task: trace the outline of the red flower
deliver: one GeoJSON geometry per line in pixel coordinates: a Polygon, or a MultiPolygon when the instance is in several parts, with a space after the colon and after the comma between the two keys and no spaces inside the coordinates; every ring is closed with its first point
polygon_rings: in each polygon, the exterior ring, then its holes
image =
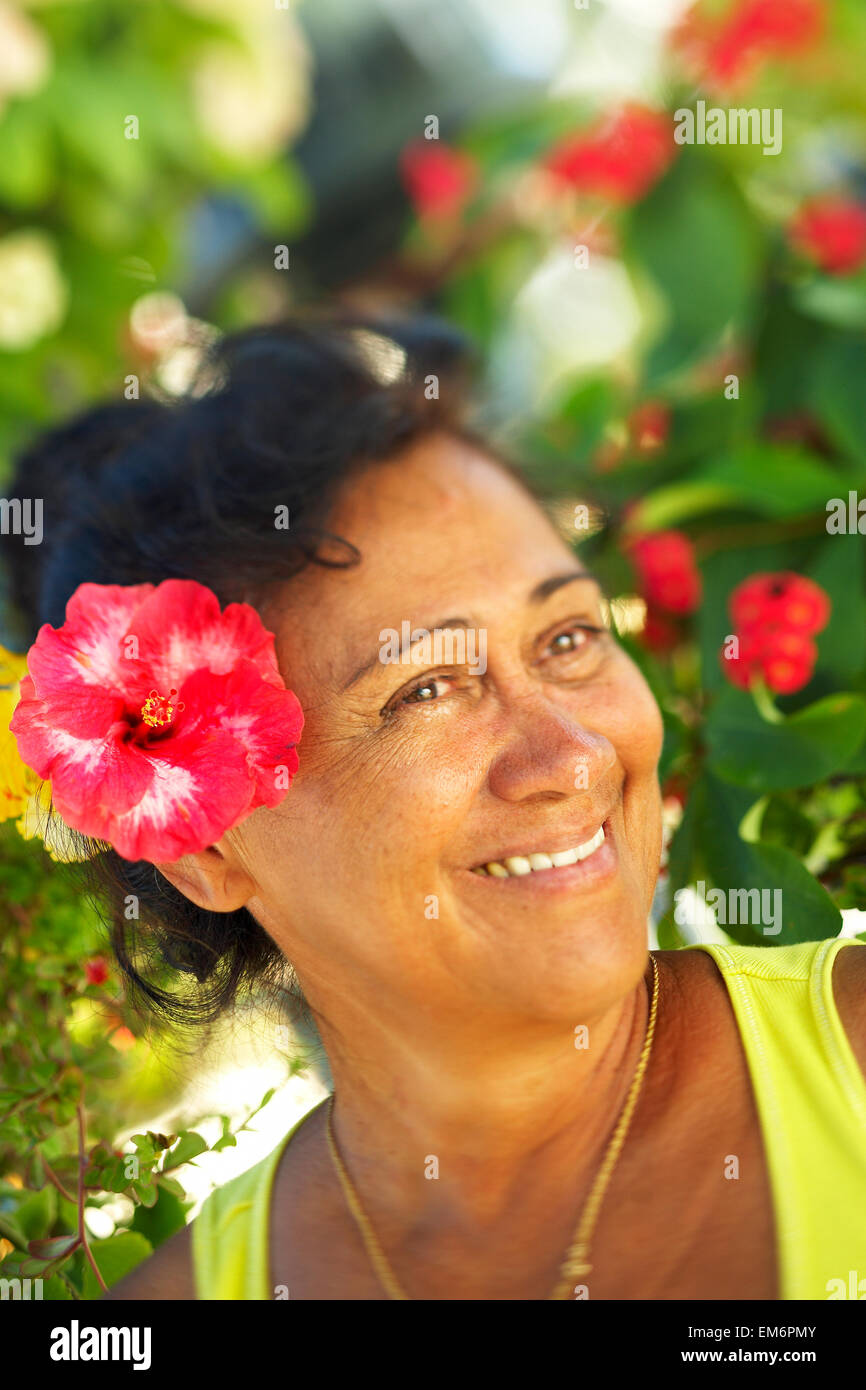
{"type": "Polygon", "coordinates": [[[564,182],[582,192],[598,195],[617,202],[630,203],[644,196],[670,166],[677,154],[671,115],[631,105],[612,117],[606,117],[588,132],[562,141],[550,151],[545,162],[549,170],[564,182]]]}
{"type": "Polygon", "coordinates": [[[729,600],[729,612],[738,629],[745,632],[773,628],[811,635],[823,629],[829,620],[831,608],[830,601],[825,591],[811,580],[792,572],[766,573],[752,575],[733,591],[729,600]]]}
{"type": "Polygon", "coordinates": [[[680,640],[680,634],[676,625],[666,616],[648,604],[643,628],[640,633],[640,638],[643,644],[648,650],[661,654],[668,653],[676,647],[680,640]]]}
{"type": "Polygon", "coordinates": [[[851,274],[866,262],[866,208],[860,203],[843,196],[826,196],[811,200],[802,206],[789,229],[790,242],[796,251],[812,260],[825,272],[837,275],[851,274]]]}
{"type": "Polygon", "coordinates": [[[748,75],[767,59],[795,56],[809,51],[822,36],[826,16],[824,0],[742,0],[723,23],[712,44],[709,56],[708,76],[723,83],[736,82],[748,75]]]}
{"type": "Polygon", "coordinates": [[[812,677],[818,653],[813,638],[828,622],[831,609],[830,600],[822,588],[809,579],[790,572],[753,575],[735,589],[729,598],[729,611],[737,627],[738,651],[729,657],[722,651],[723,669],[733,684],[746,689],[759,677],[775,693],[789,694],[801,689],[812,677]]]}
{"type": "Polygon", "coordinates": [[[752,633],[738,636],[738,652],[729,656],[722,653],[723,668],[731,683],[746,690],[755,679],[762,678],[769,689],[779,694],[791,694],[805,686],[811,678],[817,658],[817,649],[812,639],[806,634],[793,631],[775,631],[768,629],[763,635],[752,633]]]}
{"type": "Polygon", "coordinates": [[[116,586],[81,584],[67,603],[65,623],[58,630],[45,623],[30,650],[20,700],[10,724],[23,761],[51,783],[54,809],[68,825],[91,837],[110,843],[124,858],[170,861],[213,844],[254,808],[279,804],[299,764],[295,746],[304,723],[296,695],[286,689],[277,665],[273,638],[251,606],[235,602],[221,612],[217,597],[201,583],[171,579],[158,585],[116,586]]]}
{"type": "Polygon", "coordinates": [[[663,446],[669,436],[671,412],[665,404],[655,401],[648,401],[637,407],[632,411],[628,419],[629,432],[633,447],[640,453],[649,453],[654,452],[663,446]]]}
{"type": "Polygon", "coordinates": [[[643,535],[630,542],[629,550],[640,579],[641,591],[649,607],[656,607],[668,612],[683,614],[690,613],[698,606],[701,596],[701,581],[691,540],[676,530],[643,535]]]}
{"type": "Polygon", "coordinates": [[[470,156],[439,141],[420,139],[407,146],[402,152],[400,162],[404,184],[418,216],[424,219],[448,218],[460,212],[476,186],[477,180],[477,166],[470,156]]]}
{"type": "Polygon", "coordinates": [[[109,976],[109,971],[107,963],[102,957],[98,956],[93,958],[85,963],[85,974],[88,984],[99,986],[105,983],[109,976]]]}

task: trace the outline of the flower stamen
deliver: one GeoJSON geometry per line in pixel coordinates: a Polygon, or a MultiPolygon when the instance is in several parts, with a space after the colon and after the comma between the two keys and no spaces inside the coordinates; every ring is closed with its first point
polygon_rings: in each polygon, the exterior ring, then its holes
{"type": "Polygon", "coordinates": [[[181,712],[185,707],[182,701],[175,707],[170,702],[171,698],[177,694],[177,690],[173,687],[167,696],[160,695],[156,689],[152,689],[141,710],[141,717],[144,723],[153,728],[163,728],[170,724],[175,714],[181,712]]]}

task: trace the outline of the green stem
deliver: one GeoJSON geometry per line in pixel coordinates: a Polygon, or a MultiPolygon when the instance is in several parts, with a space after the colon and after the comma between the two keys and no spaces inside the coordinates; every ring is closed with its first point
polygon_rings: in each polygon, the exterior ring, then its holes
{"type": "Polygon", "coordinates": [[[85,1190],[84,1176],[87,1165],[85,1146],[85,1131],[86,1127],[83,1096],[77,1107],[79,1143],[78,1210],[78,1240],[93,1271],[97,1281],[104,1293],[108,1293],[108,1288],[101,1274],[89,1245],[84,1221],[85,1199],[85,1190]]]}
{"type": "Polygon", "coordinates": [[[760,713],[766,722],[776,724],[784,722],[784,716],[777,708],[767,687],[762,680],[756,679],[750,687],[756,705],[760,713]]]}
{"type": "Polygon", "coordinates": [[[50,1181],[66,1200],[74,1205],[76,1204],[76,1198],[69,1193],[64,1187],[45,1159],[44,1155],[40,1154],[40,1158],[46,1175],[50,1181]]]}

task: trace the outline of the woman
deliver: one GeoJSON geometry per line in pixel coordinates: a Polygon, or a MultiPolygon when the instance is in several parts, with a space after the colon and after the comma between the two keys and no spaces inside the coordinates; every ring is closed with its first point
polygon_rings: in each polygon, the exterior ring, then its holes
{"type": "Polygon", "coordinates": [[[18,573],[15,593],[32,620],[58,626],[78,584],[155,585],[177,577],[207,585],[222,602],[251,603],[274,636],[279,672],[304,711],[299,770],[289,793],[244,815],[215,842],[177,857],[100,855],[116,908],[116,947],[129,976],[164,1011],[183,1007],[138,974],[139,953],[157,939],[172,963],[197,975],[206,1011],[228,1006],[238,985],[272,977],[289,961],[325,1042],[336,1102],[316,1107],[267,1159],[211,1196],[200,1215],[111,1293],[114,1299],[763,1299],[828,1297],[832,1280],[866,1268],[866,1232],[851,1216],[866,1183],[866,954],[859,943],[648,952],[646,924],[659,864],[661,715],[642,677],[605,625],[600,590],[513,470],[464,424],[459,346],[435,327],[343,322],[262,330],[225,341],[211,370],[210,390],[175,406],[146,404],[96,411],[40,444],[20,465],[18,492],[41,490],[48,514],[39,574],[18,573]],[[125,921],[121,905],[130,891],[140,898],[140,923],[125,921]]]}

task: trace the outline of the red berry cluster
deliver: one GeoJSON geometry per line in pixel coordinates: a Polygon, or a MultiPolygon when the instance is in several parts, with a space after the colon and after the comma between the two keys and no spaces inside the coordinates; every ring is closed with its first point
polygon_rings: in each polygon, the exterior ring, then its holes
{"type": "Polygon", "coordinates": [[[696,562],[694,548],[689,538],[681,532],[672,530],[638,535],[627,543],[627,549],[637,575],[639,590],[646,604],[646,617],[640,639],[648,649],[661,653],[670,651],[681,641],[681,633],[671,615],[682,617],[694,611],[700,603],[702,591],[701,577],[696,562]]]}
{"type": "Polygon", "coordinates": [[[696,563],[693,545],[687,536],[680,532],[671,530],[640,535],[630,543],[629,552],[639,577],[640,590],[649,608],[680,615],[690,613],[698,606],[701,596],[701,579],[696,563]]]}
{"type": "Polygon", "coordinates": [[[603,120],[586,132],[565,139],[547,155],[547,167],[559,179],[580,192],[601,196],[616,202],[630,203],[644,196],[672,163],[678,151],[673,136],[673,124],[670,114],[632,105],[603,120]]]}
{"type": "Polygon", "coordinates": [[[821,587],[805,577],[789,572],[752,575],[735,589],[729,598],[729,611],[735,626],[736,644],[729,654],[727,642],[722,654],[722,666],[731,682],[743,689],[760,679],[777,694],[791,694],[805,686],[812,676],[817,658],[814,636],[827,625],[831,607],[829,598],[821,587]]]}
{"type": "Polygon", "coordinates": [[[420,139],[411,143],[401,152],[401,172],[408,195],[419,217],[426,221],[434,221],[458,216],[475,191],[478,181],[478,170],[475,160],[466,153],[438,140],[420,139]]]}
{"type": "Polygon", "coordinates": [[[691,8],[673,35],[673,43],[685,60],[694,80],[708,83],[712,88],[732,90],[754,79],[766,62],[806,55],[822,37],[827,21],[827,0],[738,0],[720,20],[691,8]]]}
{"type": "Polygon", "coordinates": [[[109,968],[107,963],[104,958],[100,956],[95,956],[85,963],[85,975],[88,984],[97,986],[105,983],[109,977],[109,968]]]}
{"type": "Polygon", "coordinates": [[[811,200],[802,206],[790,226],[789,237],[795,250],[817,264],[819,268],[829,274],[844,275],[854,272],[866,262],[866,207],[853,199],[839,195],[829,195],[811,200]]]}

